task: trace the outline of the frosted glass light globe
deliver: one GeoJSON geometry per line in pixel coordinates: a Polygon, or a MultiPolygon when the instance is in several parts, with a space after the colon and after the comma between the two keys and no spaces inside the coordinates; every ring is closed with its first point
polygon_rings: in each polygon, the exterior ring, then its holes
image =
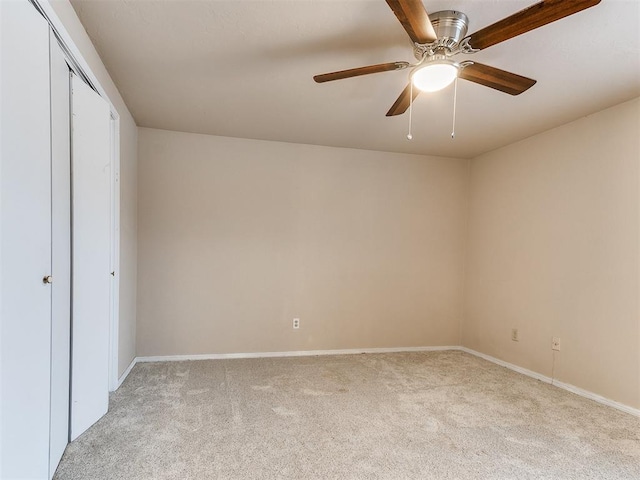
{"type": "Polygon", "coordinates": [[[458,67],[451,63],[432,63],[424,66],[415,71],[412,76],[412,81],[414,86],[424,92],[434,92],[443,89],[452,83],[458,75],[458,67]]]}

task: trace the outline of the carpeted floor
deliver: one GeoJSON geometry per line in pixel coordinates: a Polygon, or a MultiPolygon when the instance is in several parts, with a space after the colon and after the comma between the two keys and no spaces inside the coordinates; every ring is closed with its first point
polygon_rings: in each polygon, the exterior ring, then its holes
{"type": "Polygon", "coordinates": [[[54,479],[128,479],[519,479],[640,479],[640,419],[537,381],[462,352],[431,352],[237,360],[194,361],[138,364],[110,401],[110,412],[68,447],[54,479]]]}

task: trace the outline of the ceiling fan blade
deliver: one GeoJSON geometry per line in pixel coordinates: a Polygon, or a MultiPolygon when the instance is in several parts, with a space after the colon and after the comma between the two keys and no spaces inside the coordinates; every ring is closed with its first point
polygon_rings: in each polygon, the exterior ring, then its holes
{"type": "Polygon", "coordinates": [[[405,69],[410,65],[408,62],[390,62],[392,63],[378,64],[339,71],[313,76],[314,80],[318,83],[354,77],[364,75],[389,71],[405,69]]]}
{"type": "Polygon", "coordinates": [[[537,81],[532,79],[479,63],[474,62],[462,68],[459,74],[460,78],[476,83],[513,95],[519,95],[534,85],[537,81]]]}
{"type": "Polygon", "coordinates": [[[387,117],[391,116],[400,115],[404,113],[409,107],[411,102],[418,96],[420,90],[416,88],[413,88],[413,97],[411,100],[411,84],[408,84],[397,99],[390,109],[386,114],[387,117]]]}
{"type": "Polygon", "coordinates": [[[474,49],[481,50],[532,30],[599,4],[601,0],[544,0],[499,21],[478,31],[467,37],[469,45],[474,49]]]}
{"type": "Polygon", "coordinates": [[[386,1],[402,25],[413,42],[421,44],[425,44],[433,42],[437,40],[437,36],[429,18],[428,14],[421,0],[386,0],[386,1]]]}

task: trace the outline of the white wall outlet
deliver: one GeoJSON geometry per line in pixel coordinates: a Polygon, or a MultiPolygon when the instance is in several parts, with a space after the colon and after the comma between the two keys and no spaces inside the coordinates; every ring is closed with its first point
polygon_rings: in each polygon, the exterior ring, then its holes
{"type": "Polygon", "coordinates": [[[298,318],[294,318],[293,321],[293,329],[299,329],[300,327],[300,319],[298,318]]]}
{"type": "Polygon", "coordinates": [[[559,351],[561,350],[561,341],[560,337],[553,337],[552,340],[552,350],[559,351]]]}
{"type": "Polygon", "coordinates": [[[518,329],[513,328],[511,334],[511,340],[517,342],[519,341],[519,333],[518,329]]]}

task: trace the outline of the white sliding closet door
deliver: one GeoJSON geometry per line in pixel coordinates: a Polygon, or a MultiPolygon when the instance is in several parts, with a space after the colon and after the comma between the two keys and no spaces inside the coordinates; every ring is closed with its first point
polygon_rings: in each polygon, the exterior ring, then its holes
{"type": "Polygon", "coordinates": [[[50,433],[50,477],[52,477],[69,440],[70,336],[71,257],[71,230],[70,217],[71,213],[70,170],[71,155],[70,148],[70,72],[63,53],[51,31],[50,36],[50,73],[51,95],[51,143],[52,231],[52,274],[55,281],[52,285],[51,342],[51,410],[50,433]]]}
{"type": "Polygon", "coordinates": [[[72,360],[71,383],[71,440],[75,439],[108,411],[109,365],[110,263],[110,181],[111,177],[110,138],[110,108],[107,102],[76,76],[72,75],[72,291],[72,360]]]}
{"type": "Polygon", "coordinates": [[[50,357],[51,325],[51,285],[42,280],[51,274],[51,175],[49,69],[49,26],[28,1],[0,1],[0,395],[0,479],[47,479],[49,468],[50,357]]]}

